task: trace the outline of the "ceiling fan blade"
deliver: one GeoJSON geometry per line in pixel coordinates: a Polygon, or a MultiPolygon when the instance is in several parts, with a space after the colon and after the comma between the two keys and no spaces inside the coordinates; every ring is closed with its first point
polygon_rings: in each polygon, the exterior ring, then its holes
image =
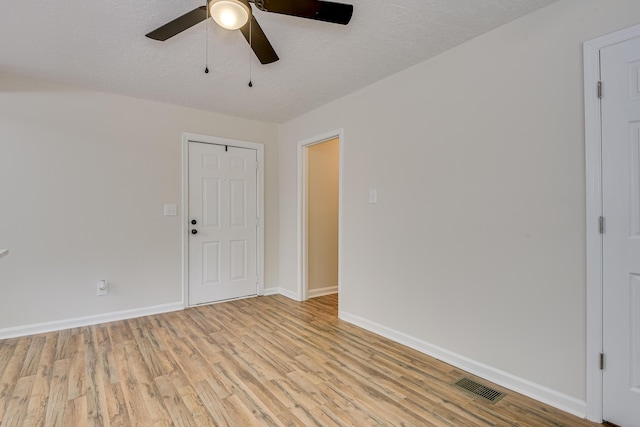
{"type": "Polygon", "coordinates": [[[262,64],[268,64],[279,60],[279,58],[254,16],[252,15],[251,20],[240,29],[245,38],[262,64]]]}
{"type": "Polygon", "coordinates": [[[197,24],[207,19],[207,11],[205,6],[201,6],[193,10],[146,34],[146,37],[160,41],[164,41],[197,24]]]}
{"type": "Polygon", "coordinates": [[[319,0],[264,0],[264,10],[271,12],[311,19],[345,25],[349,23],[353,13],[353,5],[319,0]]]}

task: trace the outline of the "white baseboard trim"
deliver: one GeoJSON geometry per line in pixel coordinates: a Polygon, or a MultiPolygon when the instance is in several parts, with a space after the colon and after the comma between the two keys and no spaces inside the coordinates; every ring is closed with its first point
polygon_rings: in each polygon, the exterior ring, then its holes
{"type": "Polygon", "coordinates": [[[279,288],[279,293],[284,296],[290,299],[297,301],[301,301],[300,297],[297,293],[284,288],[279,288]]]}
{"type": "Polygon", "coordinates": [[[334,286],[330,286],[321,288],[313,289],[309,289],[308,292],[308,298],[313,298],[331,294],[334,294],[338,292],[338,286],[336,285],[334,286]]]}
{"type": "MultiPolygon", "coordinates": [[[[265,296],[279,294],[296,301],[301,301],[300,296],[295,292],[284,288],[276,287],[272,287],[270,288],[264,288],[262,295],[265,296]]],[[[308,291],[308,298],[313,298],[325,295],[333,294],[338,292],[338,286],[329,286],[308,291]]]]}
{"type": "Polygon", "coordinates": [[[5,339],[68,329],[78,327],[87,326],[121,320],[168,312],[183,310],[185,307],[183,302],[178,302],[166,304],[108,313],[49,322],[0,329],[0,339],[5,339]]]}
{"type": "Polygon", "coordinates": [[[586,418],[586,402],[565,394],[476,361],[400,332],[341,310],[339,318],[343,320],[426,354],[496,384],[582,418],[586,418]]]}
{"type": "Polygon", "coordinates": [[[267,288],[263,289],[263,291],[262,296],[266,296],[280,294],[280,288],[274,287],[270,288],[267,288]]]}
{"type": "Polygon", "coordinates": [[[291,291],[283,288],[275,287],[271,287],[273,288],[267,288],[263,290],[263,296],[275,295],[279,294],[296,301],[300,301],[300,299],[297,293],[291,291]]]}

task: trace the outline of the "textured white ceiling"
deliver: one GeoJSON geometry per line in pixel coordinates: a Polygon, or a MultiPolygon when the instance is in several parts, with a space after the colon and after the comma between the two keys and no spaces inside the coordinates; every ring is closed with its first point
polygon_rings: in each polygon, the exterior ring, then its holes
{"type": "Polygon", "coordinates": [[[340,0],[354,5],[354,15],[349,25],[345,26],[262,12],[253,7],[255,16],[280,57],[277,63],[261,65],[251,53],[240,31],[224,31],[211,20],[201,23],[165,42],[150,40],[144,34],[202,4],[204,0],[163,1],[159,0],[68,0],[62,1],[40,0],[12,1],[0,1],[0,70],[96,89],[264,121],[281,123],[413,65],[511,20],[551,3],[556,0],[340,0]],[[207,33],[208,37],[208,74],[204,74],[207,33]],[[248,87],[250,58],[254,87],[248,87]]]}

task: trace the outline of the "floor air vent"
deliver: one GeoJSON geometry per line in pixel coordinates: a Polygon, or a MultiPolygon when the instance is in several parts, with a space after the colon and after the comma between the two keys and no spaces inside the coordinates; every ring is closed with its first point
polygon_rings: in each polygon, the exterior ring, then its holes
{"type": "Polygon", "coordinates": [[[505,396],[505,394],[486,386],[479,383],[468,378],[463,378],[454,384],[464,390],[482,398],[494,404],[505,396]]]}

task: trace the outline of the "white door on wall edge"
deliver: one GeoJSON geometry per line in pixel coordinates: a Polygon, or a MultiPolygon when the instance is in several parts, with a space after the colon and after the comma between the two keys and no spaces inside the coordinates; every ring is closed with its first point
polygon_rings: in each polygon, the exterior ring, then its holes
{"type": "Polygon", "coordinates": [[[188,214],[186,219],[189,223],[188,233],[188,305],[196,305],[249,296],[257,294],[258,279],[257,268],[257,151],[251,149],[189,141],[188,214]]]}
{"type": "Polygon", "coordinates": [[[601,102],[602,120],[602,195],[605,224],[603,236],[603,351],[604,355],[603,386],[603,419],[623,427],[640,426],[640,38],[636,38],[601,49],[601,79],[603,86],[603,94],[601,102]]]}

